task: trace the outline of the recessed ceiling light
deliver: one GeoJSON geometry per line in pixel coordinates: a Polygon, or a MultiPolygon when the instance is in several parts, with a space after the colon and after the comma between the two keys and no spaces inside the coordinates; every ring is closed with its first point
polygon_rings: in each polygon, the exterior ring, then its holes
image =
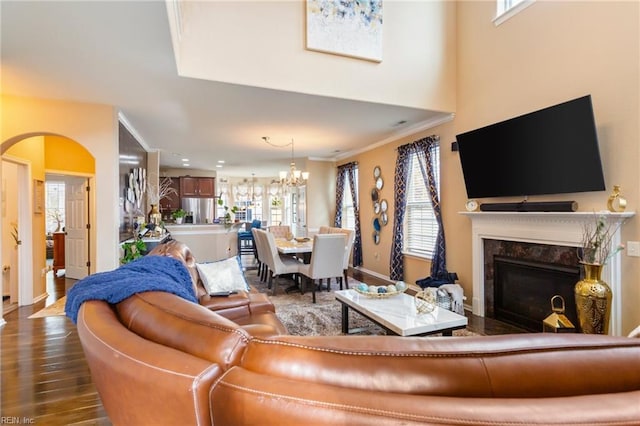
{"type": "Polygon", "coordinates": [[[190,165],[190,164],[185,162],[184,164],[183,162],[183,167],[189,167],[190,165]]]}
{"type": "Polygon", "coordinates": [[[182,161],[185,162],[189,162],[189,159],[187,158],[182,158],[182,161]]]}
{"type": "Polygon", "coordinates": [[[218,163],[223,164],[225,163],[225,160],[218,160],[218,163]]]}
{"type": "Polygon", "coordinates": [[[216,166],[217,168],[221,168],[224,166],[221,164],[217,164],[216,166]]]}

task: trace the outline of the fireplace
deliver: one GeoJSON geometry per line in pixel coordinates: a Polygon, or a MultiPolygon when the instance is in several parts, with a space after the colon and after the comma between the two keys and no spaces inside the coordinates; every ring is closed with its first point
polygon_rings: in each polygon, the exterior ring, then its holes
{"type": "Polygon", "coordinates": [[[577,266],[571,267],[545,262],[529,261],[521,259],[501,256],[494,256],[494,285],[493,318],[519,327],[532,332],[542,332],[542,322],[552,311],[550,300],[553,296],[559,295],[565,300],[565,314],[574,325],[578,324],[573,292],[574,285],[579,280],[580,272],[577,266]]]}
{"type": "MultiPolygon", "coordinates": [[[[568,267],[578,267],[577,258],[570,259],[581,242],[584,224],[594,221],[594,213],[584,212],[460,212],[472,220],[472,257],[473,291],[472,308],[474,314],[482,317],[495,315],[493,304],[495,289],[486,278],[490,277],[492,283],[494,270],[493,255],[489,256],[485,251],[485,243],[493,244],[490,241],[505,241],[534,244],[529,248],[518,248],[512,250],[525,251],[524,256],[510,256],[508,252],[495,254],[506,257],[520,257],[526,262],[554,263],[568,267]],[[544,252],[551,253],[552,259],[529,257],[530,254],[537,255],[544,252]]],[[[620,254],[612,257],[604,269],[602,277],[610,286],[614,295],[609,334],[621,336],[621,292],[622,272],[620,254]]],[[[602,212],[606,221],[614,225],[620,224],[626,219],[634,216],[635,212],[615,213],[602,212]]],[[[612,244],[617,245],[622,241],[619,227],[612,238],[612,244]]],[[[555,293],[546,300],[545,308],[550,310],[550,299],[555,293]]],[[[568,299],[563,296],[566,304],[573,301],[572,297],[568,299]]],[[[578,278],[572,281],[577,282],[578,278]]]]}

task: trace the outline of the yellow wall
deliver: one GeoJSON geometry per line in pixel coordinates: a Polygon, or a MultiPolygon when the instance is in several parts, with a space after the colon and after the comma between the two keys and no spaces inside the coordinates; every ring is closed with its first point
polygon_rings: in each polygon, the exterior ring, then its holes
{"type": "Polygon", "coordinates": [[[91,204],[92,217],[90,222],[101,224],[91,229],[90,247],[92,272],[99,272],[113,269],[119,265],[119,256],[118,233],[119,225],[118,150],[118,119],[116,110],[113,106],[14,96],[3,94],[0,99],[2,120],[0,122],[0,152],[4,152],[16,142],[33,135],[61,135],[78,142],[95,158],[95,194],[99,194],[91,204]]]}
{"type": "MultiPolygon", "coordinates": [[[[45,213],[34,213],[32,209],[31,215],[32,225],[32,235],[33,257],[32,267],[33,285],[33,295],[37,297],[44,294],[46,290],[46,284],[45,277],[42,273],[42,269],[46,267],[45,226],[45,213]]],[[[38,136],[25,139],[9,148],[4,154],[27,161],[30,165],[32,179],[45,181],[44,153],[44,137],[38,136]]]]}
{"type": "MultiPolygon", "coordinates": [[[[391,227],[383,227],[380,246],[373,245],[371,238],[373,213],[369,194],[373,184],[372,169],[379,164],[386,182],[381,194],[391,202],[395,147],[430,134],[441,136],[441,199],[447,246],[447,268],[458,273],[468,301],[472,299],[471,248],[471,228],[469,220],[457,212],[464,210],[466,195],[458,154],[450,150],[450,144],[459,133],[588,94],[592,95],[607,190],[600,192],[531,197],[530,200],[577,200],[580,211],[606,210],[606,200],[614,184],[621,185],[630,210],[637,211],[640,198],[640,65],[640,2],[584,2],[538,1],[497,28],[492,22],[495,12],[495,0],[457,2],[457,109],[454,121],[339,162],[359,161],[362,235],[365,268],[388,276],[391,227]]],[[[623,294],[613,296],[622,298],[622,332],[626,333],[640,323],[640,270],[639,259],[622,254],[623,294]]],[[[429,274],[430,262],[407,258],[405,265],[405,279],[408,283],[429,274]]],[[[639,218],[632,218],[623,228],[623,241],[640,240],[639,218]]],[[[521,199],[502,199],[499,201],[521,201],[521,199]]]]}
{"type": "MultiPolygon", "coordinates": [[[[593,103],[607,190],[603,192],[537,197],[531,199],[560,200],[577,200],[580,212],[606,209],[606,200],[614,184],[621,185],[631,210],[637,210],[640,199],[639,173],[640,155],[640,2],[609,1],[591,2],[538,1],[497,28],[491,21],[496,9],[493,1],[468,1],[458,3],[458,96],[455,129],[458,133],[590,93],[593,103]]],[[[622,283],[623,295],[613,295],[623,299],[622,332],[627,332],[640,323],[640,310],[636,309],[640,301],[640,259],[622,254],[623,278],[622,283]]],[[[623,241],[640,239],[638,218],[634,218],[623,227],[623,241]]],[[[452,270],[464,270],[463,279],[470,283],[470,263],[460,264],[449,262],[452,270]]],[[[470,260],[470,237],[452,242],[453,246],[466,252],[470,260]]],[[[464,187],[460,187],[449,202],[461,207],[465,197],[464,187]]],[[[449,229],[470,227],[467,219],[457,218],[449,222],[449,229]]]]}
{"type": "Polygon", "coordinates": [[[72,171],[77,173],[92,174],[95,172],[95,160],[91,154],[81,145],[70,139],[58,136],[45,136],[44,152],[45,162],[45,169],[49,171],[72,171]]]}

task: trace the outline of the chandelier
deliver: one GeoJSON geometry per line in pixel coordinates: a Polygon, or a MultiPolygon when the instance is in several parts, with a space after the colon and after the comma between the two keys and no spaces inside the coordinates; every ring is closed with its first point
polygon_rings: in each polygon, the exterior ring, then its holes
{"type": "Polygon", "coordinates": [[[279,171],[279,181],[282,186],[289,187],[296,187],[301,186],[306,184],[309,177],[309,172],[302,171],[297,169],[295,164],[294,157],[294,140],[292,139],[291,143],[284,145],[279,146],[275,145],[270,142],[268,137],[261,138],[267,143],[272,146],[278,147],[282,147],[291,146],[291,158],[290,169],[287,171],[279,171]]]}

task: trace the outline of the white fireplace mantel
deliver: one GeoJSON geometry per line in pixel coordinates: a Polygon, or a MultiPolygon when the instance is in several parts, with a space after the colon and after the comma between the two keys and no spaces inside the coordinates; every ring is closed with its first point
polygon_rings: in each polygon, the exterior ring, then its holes
{"type": "MultiPolygon", "coordinates": [[[[613,213],[605,211],[598,212],[459,212],[472,220],[472,236],[473,314],[480,316],[485,316],[484,271],[484,239],[516,241],[540,244],[579,247],[581,243],[584,225],[595,220],[601,214],[616,231],[611,242],[615,246],[621,243],[620,225],[626,220],[634,216],[636,212],[613,213]]],[[[609,334],[621,336],[621,255],[619,253],[610,259],[603,269],[603,280],[609,284],[613,293],[612,311],[609,334]]]]}

